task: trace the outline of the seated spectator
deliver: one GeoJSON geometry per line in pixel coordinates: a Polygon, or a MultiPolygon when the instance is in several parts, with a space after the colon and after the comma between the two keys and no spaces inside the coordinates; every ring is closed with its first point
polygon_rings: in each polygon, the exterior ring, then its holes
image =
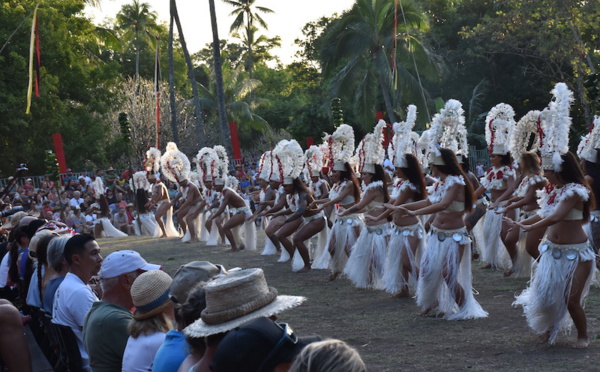
{"type": "Polygon", "coordinates": [[[346,343],[340,340],[332,339],[309,344],[298,355],[290,368],[289,372],[367,372],[367,369],[358,352],[346,343]]]}
{"type": "Polygon", "coordinates": [[[212,372],[266,372],[287,371],[296,356],[309,344],[320,340],[319,336],[305,337],[298,337],[287,323],[277,323],[266,317],[261,317],[250,321],[231,331],[224,337],[217,349],[210,366],[212,372]]]}
{"type": "Polygon", "coordinates": [[[69,270],[69,266],[65,258],[64,253],[65,246],[70,237],[71,236],[62,236],[52,239],[48,245],[47,255],[48,267],[53,268],[54,274],[49,279],[49,281],[44,290],[43,305],[43,309],[47,314],[52,314],[52,310],[56,291],[64,279],[69,270]]]}
{"type": "Polygon", "coordinates": [[[27,178],[23,187],[25,191],[33,191],[35,188],[33,184],[33,180],[31,178],[27,178]]]}
{"type": "Polygon", "coordinates": [[[201,316],[202,317],[183,330],[187,337],[195,339],[206,337],[206,350],[201,360],[194,366],[193,371],[198,372],[210,372],[211,363],[221,341],[229,331],[253,319],[272,316],[290,308],[300,305],[305,299],[305,297],[278,295],[276,289],[267,286],[262,269],[255,268],[235,271],[207,283],[205,287],[206,307],[201,316]]]}
{"type": "Polygon", "coordinates": [[[74,191],[73,193],[73,197],[70,201],[70,206],[74,208],[75,208],[81,205],[84,201],[83,197],[82,199],[81,197],[81,193],[78,191],[74,191]]]}
{"type": "Polygon", "coordinates": [[[94,372],[101,372],[120,371],[124,353],[129,336],[127,330],[128,325],[132,318],[130,310],[134,305],[131,295],[131,287],[138,276],[147,271],[160,269],[159,265],[150,264],[143,259],[138,252],[127,250],[112,252],[104,259],[100,273],[100,281],[102,288],[102,301],[95,302],[85,318],[83,330],[83,341],[90,359],[90,365],[94,372]]]}
{"type": "Polygon", "coordinates": [[[113,190],[114,189],[107,189],[106,194],[106,198],[110,208],[113,209],[117,201],[115,194],[113,190]]]}
{"type": "MultiPolygon", "coordinates": [[[[106,170],[106,174],[104,176],[104,185],[105,183],[107,189],[113,191],[115,190],[116,181],[118,180],[118,177],[112,167],[110,167],[106,170]]],[[[107,199],[108,197],[108,191],[107,193],[107,199]]]]}
{"type": "Polygon", "coordinates": [[[53,316],[52,323],[68,326],[72,329],[76,337],[84,368],[89,368],[89,359],[83,344],[83,336],[82,331],[86,314],[98,299],[88,284],[91,278],[99,272],[102,260],[99,246],[92,235],[75,235],[68,240],[65,247],[65,259],[70,266],[69,271],[55,293],[55,298],[52,312],[53,316]]]}
{"type": "Polygon", "coordinates": [[[122,372],[152,371],[153,367],[153,361],[158,350],[163,343],[167,332],[173,328],[174,315],[172,302],[169,298],[169,290],[172,280],[168,274],[160,270],[155,270],[141,274],[134,282],[131,288],[131,296],[136,309],[127,329],[129,336],[123,357],[122,372]]]}
{"type": "Polygon", "coordinates": [[[32,372],[32,366],[31,359],[23,326],[23,321],[21,315],[15,306],[14,307],[8,300],[0,299],[0,355],[4,364],[9,371],[32,372]]]}
{"type": "Polygon", "coordinates": [[[88,176],[86,168],[83,168],[79,177],[79,182],[83,181],[85,186],[90,185],[92,181],[90,177],[88,176]]]}
{"type": "Polygon", "coordinates": [[[67,220],[66,224],[76,232],[81,234],[82,232],[83,234],[84,227],[87,225],[85,216],[81,216],[81,210],[79,207],[75,207],[74,211],[67,220]]]}
{"type": "Polygon", "coordinates": [[[174,276],[170,289],[170,298],[174,302],[175,312],[176,329],[170,330],[167,334],[164,342],[156,354],[154,361],[154,370],[164,372],[177,372],[183,361],[187,361],[184,370],[188,372],[191,367],[199,361],[205,350],[204,339],[197,343],[193,343],[191,350],[189,348],[182,330],[200,317],[202,311],[205,307],[204,283],[221,274],[227,274],[223,267],[204,261],[194,261],[180,267],[174,276]]]}
{"type": "Polygon", "coordinates": [[[113,216],[113,223],[116,228],[125,233],[129,235],[134,235],[134,227],[132,223],[129,223],[129,219],[126,213],[125,208],[120,208],[118,213],[113,216]]]}
{"type": "Polygon", "coordinates": [[[52,238],[58,237],[58,234],[48,229],[44,229],[35,233],[31,240],[29,248],[29,255],[37,264],[33,272],[27,294],[26,301],[27,305],[42,309],[42,300],[45,287],[43,279],[47,271],[47,265],[46,256],[48,245],[52,238]]]}

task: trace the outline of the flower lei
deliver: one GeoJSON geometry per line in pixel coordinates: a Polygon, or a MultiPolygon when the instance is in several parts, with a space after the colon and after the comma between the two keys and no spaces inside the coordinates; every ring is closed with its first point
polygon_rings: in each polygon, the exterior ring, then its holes
{"type": "Polygon", "coordinates": [[[312,192],[316,200],[317,199],[321,196],[321,190],[320,188],[324,181],[321,179],[318,180],[320,181],[314,182],[311,181],[310,185],[310,189],[312,192]]]}
{"type": "Polygon", "coordinates": [[[517,188],[515,192],[516,195],[520,197],[524,197],[527,193],[529,188],[539,183],[545,182],[546,180],[544,176],[540,174],[534,174],[532,175],[528,175],[524,177],[517,188]]]}
{"type": "Polygon", "coordinates": [[[440,180],[430,187],[430,194],[428,199],[432,203],[437,203],[441,201],[449,188],[456,184],[464,186],[465,184],[464,178],[461,176],[448,175],[445,180],[440,180]]]}
{"type": "Polygon", "coordinates": [[[584,202],[589,200],[589,190],[583,185],[575,183],[570,183],[560,187],[555,187],[550,191],[545,188],[537,191],[539,210],[538,215],[543,218],[547,217],[554,213],[559,204],[566,199],[576,195],[578,195],[584,202]]]}
{"type": "Polygon", "coordinates": [[[289,209],[293,212],[296,212],[298,208],[299,200],[299,194],[297,193],[293,194],[288,194],[287,193],[286,198],[288,205],[289,209]]]}
{"type": "Polygon", "coordinates": [[[339,196],[340,192],[345,186],[347,181],[343,181],[333,185],[333,186],[329,193],[329,199],[331,200],[335,199],[339,196]]]}
{"type": "Polygon", "coordinates": [[[500,190],[505,189],[504,180],[510,177],[514,177],[515,173],[512,167],[506,165],[499,168],[495,168],[493,167],[487,170],[485,177],[481,178],[480,182],[482,186],[489,190],[500,190]]]}
{"type": "Polygon", "coordinates": [[[374,189],[379,187],[383,187],[383,181],[374,181],[376,182],[371,182],[370,184],[362,187],[363,191],[361,195],[361,199],[364,198],[365,195],[369,190],[374,189]]]}
{"type": "Polygon", "coordinates": [[[396,199],[402,192],[408,188],[415,192],[418,191],[417,187],[409,181],[407,180],[401,179],[399,178],[394,184],[390,197],[392,199],[396,199]]]}

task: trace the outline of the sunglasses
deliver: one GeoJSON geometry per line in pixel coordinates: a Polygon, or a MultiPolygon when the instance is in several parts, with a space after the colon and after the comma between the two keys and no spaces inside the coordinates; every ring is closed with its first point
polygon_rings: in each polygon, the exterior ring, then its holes
{"type": "Polygon", "coordinates": [[[283,331],[283,335],[257,369],[257,372],[261,372],[265,371],[266,366],[270,363],[271,359],[278,354],[285,344],[289,344],[294,345],[298,342],[298,338],[289,324],[285,323],[278,323],[274,323],[283,331]]]}

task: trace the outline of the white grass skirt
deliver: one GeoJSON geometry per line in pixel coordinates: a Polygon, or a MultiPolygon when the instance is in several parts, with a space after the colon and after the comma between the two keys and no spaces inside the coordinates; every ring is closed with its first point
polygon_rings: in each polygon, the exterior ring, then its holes
{"type": "Polygon", "coordinates": [[[388,292],[394,294],[400,292],[404,286],[408,285],[416,290],[417,280],[418,279],[417,272],[419,263],[419,259],[424,249],[424,229],[420,223],[406,226],[396,226],[392,229],[385,261],[384,274],[383,278],[384,284],[384,289],[388,292]],[[415,236],[415,233],[419,240],[414,255],[408,239],[415,236]],[[408,281],[402,276],[403,266],[408,263],[411,268],[409,275],[408,281]],[[403,252],[406,252],[409,262],[405,264],[402,260],[403,252]]]}
{"type": "Polygon", "coordinates": [[[364,288],[383,289],[384,285],[383,279],[385,262],[390,231],[389,223],[385,223],[379,225],[363,227],[359,237],[356,241],[351,250],[350,256],[344,269],[344,273],[354,284],[357,288],[364,288]]]}

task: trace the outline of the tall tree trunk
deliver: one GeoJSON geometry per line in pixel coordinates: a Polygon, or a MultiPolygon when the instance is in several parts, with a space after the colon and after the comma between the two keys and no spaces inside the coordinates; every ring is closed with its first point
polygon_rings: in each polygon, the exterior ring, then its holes
{"type": "Polygon", "coordinates": [[[201,106],[199,98],[197,83],[194,72],[191,58],[187,48],[177,9],[175,0],[170,0],[171,10],[171,14],[176,23],[180,40],[188,69],[188,76],[192,85],[193,99],[195,111],[196,127],[198,145],[200,148],[205,147],[206,144],[204,132],[204,126],[201,106]]]}
{"type": "Polygon", "coordinates": [[[221,57],[220,52],[220,48],[217,25],[215,6],[214,0],[209,0],[210,13],[213,38],[213,51],[215,75],[217,94],[219,121],[223,143],[229,154],[230,158],[233,158],[233,153],[230,132],[228,125],[227,120],[223,82],[221,57]]]}
{"type": "Polygon", "coordinates": [[[179,148],[180,146],[178,133],[177,116],[176,110],[175,91],[174,66],[174,52],[173,47],[174,37],[173,33],[174,23],[174,17],[171,15],[170,19],[169,32],[168,50],[169,58],[169,96],[171,115],[171,127],[173,140],[179,148]]]}
{"type": "Polygon", "coordinates": [[[252,79],[253,77],[252,71],[253,67],[253,60],[252,43],[254,40],[254,34],[251,28],[251,25],[249,16],[248,15],[247,36],[248,57],[247,64],[247,70],[249,74],[249,79],[252,79]]]}
{"type": "Polygon", "coordinates": [[[397,122],[393,108],[388,87],[386,83],[382,74],[378,72],[378,78],[380,86],[380,87],[386,108],[386,109],[390,122],[393,123],[397,122]]]}
{"type": "Polygon", "coordinates": [[[135,40],[136,57],[135,66],[135,78],[136,86],[139,82],[139,32],[136,24],[136,28],[135,35],[136,33],[135,40]]]}

